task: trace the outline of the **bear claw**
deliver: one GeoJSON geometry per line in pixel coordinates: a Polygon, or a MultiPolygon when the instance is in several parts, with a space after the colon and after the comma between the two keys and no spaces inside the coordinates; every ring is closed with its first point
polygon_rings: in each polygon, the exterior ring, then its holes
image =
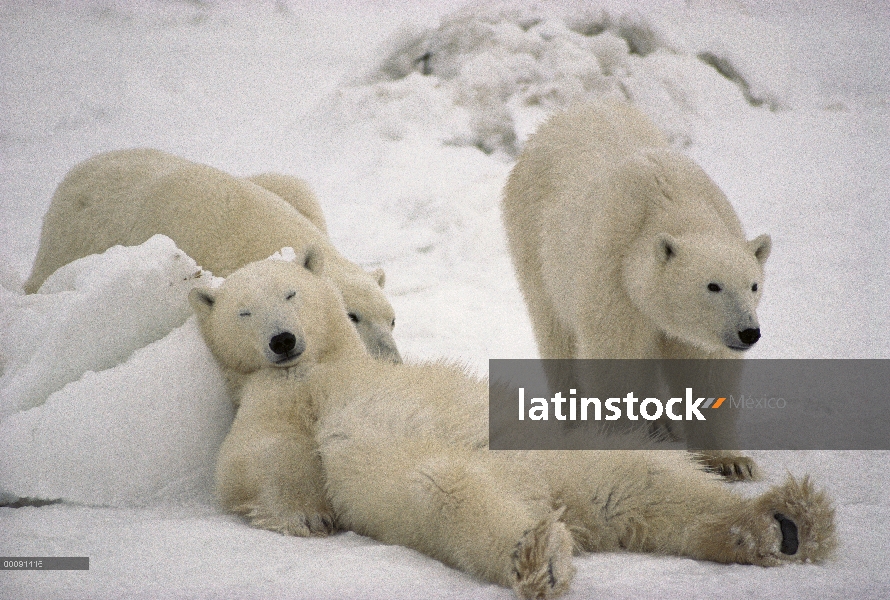
{"type": "Polygon", "coordinates": [[[715,473],[729,481],[750,481],[760,479],[760,473],[753,459],[749,457],[727,452],[700,452],[697,458],[706,471],[715,473]]]}
{"type": "Polygon", "coordinates": [[[308,514],[297,511],[290,512],[277,510],[271,510],[263,506],[243,506],[234,512],[242,513],[252,526],[259,528],[299,537],[325,537],[333,533],[335,529],[334,521],[331,516],[322,514],[308,514]]]}

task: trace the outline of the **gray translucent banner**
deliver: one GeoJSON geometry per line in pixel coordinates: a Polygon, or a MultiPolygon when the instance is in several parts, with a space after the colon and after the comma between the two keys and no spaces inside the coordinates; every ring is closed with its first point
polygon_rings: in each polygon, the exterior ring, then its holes
{"type": "Polygon", "coordinates": [[[890,450],[890,360],[791,360],[741,360],[489,360],[490,449],[634,449],[663,446],[708,450],[890,450]]]}
{"type": "Polygon", "coordinates": [[[89,570],[89,557],[0,557],[0,570],[89,570]]]}

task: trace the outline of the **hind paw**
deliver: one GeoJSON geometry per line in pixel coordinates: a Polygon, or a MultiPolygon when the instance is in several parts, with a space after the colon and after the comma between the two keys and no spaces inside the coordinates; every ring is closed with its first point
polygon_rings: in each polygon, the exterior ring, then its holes
{"type": "Polygon", "coordinates": [[[816,491],[808,477],[798,481],[790,477],[785,483],[772,489],[753,502],[751,520],[747,535],[739,535],[739,543],[748,546],[750,563],[767,566],[789,562],[802,562],[817,561],[828,557],[836,546],[834,510],[824,491],[816,491]]]}
{"type": "Polygon", "coordinates": [[[524,535],[517,544],[512,556],[514,581],[513,588],[519,597],[540,599],[557,597],[567,590],[576,569],[571,565],[573,546],[572,538],[565,524],[558,520],[563,511],[555,511],[524,535]]]}

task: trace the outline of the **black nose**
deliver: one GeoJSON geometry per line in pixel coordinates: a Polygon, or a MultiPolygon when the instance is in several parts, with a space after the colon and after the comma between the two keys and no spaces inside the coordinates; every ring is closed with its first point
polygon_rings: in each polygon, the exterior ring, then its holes
{"type": "Polygon", "coordinates": [[[275,354],[284,355],[292,351],[296,345],[296,337],[290,332],[282,332],[272,337],[269,343],[269,347],[275,354]]]}
{"type": "Polygon", "coordinates": [[[761,336],[759,328],[749,328],[738,333],[739,339],[745,344],[751,345],[755,343],[759,340],[761,336]]]}

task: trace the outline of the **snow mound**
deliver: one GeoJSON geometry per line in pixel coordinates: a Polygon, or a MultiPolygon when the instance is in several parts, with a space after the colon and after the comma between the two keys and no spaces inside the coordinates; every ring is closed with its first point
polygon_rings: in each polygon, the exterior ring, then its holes
{"type": "MultiPolygon", "coordinates": [[[[739,54],[715,36],[693,36],[680,22],[690,19],[690,11],[645,17],[631,12],[610,12],[605,9],[564,9],[551,5],[509,2],[467,7],[444,18],[438,27],[424,30],[405,30],[394,38],[379,65],[365,79],[340,88],[333,103],[334,114],[353,123],[372,122],[382,137],[393,140],[432,134],[445,144],[476,147],[489,154],[499,152],[515,157],[528,134],[552,111],[580,101],[610,96],[632,101],[648,113],[681,146],[694,140],[693,125],[703,117],[710,121],[757,107],[777,108],[780,102],[762,85],[752,84],[748,71],[762,66],[735,59],[739,54]]],[[[700,10],[697,21],[713,23],[721,20],[700,10]]]]}
{"type": "Polygon", "coordinates": [[[37,294],[23,295],[0,289],[0,338],[4,339],[0,353],[0,420],[16,412],[40,405],[54,392],[90,371],[99,371],[120,364],[137,349],[162,338],[175,328],[183,324],[192,313],[186,295],[193,286],[211,281],[211,275],[203,271],[167,237],[158,235],[137,247],[114,247],[101,254],[88,256],[64,266],[47,279],[37,294]]]}
{"type": "Polygon", "coordinates": [[[232,407],[222,378],[193,318],[161,340],[137,351],[126,363],[98,373],[91,372],[52,395],[43,405],[15,414],[0,423],[0,496],[53,499],[90,505],[115,506],[141,506],[154,503],[212,502],[211,494],[215,456],[232,420],[232,407]]]}
{"type": "Polygon", "coordinates": [[[203,341],[186,298],[192,286],[219,283],[164,236],[157,236],[137,247],[119,247],[68,264],[48,279],[38,294],[23,296],[4,290],[0,337],[4,338],[0,404],[0,498],[58,499],[92,505],[137,506],[159,501],[210,501],[214,457],[233,416],[223,377],[203,341]]]}

